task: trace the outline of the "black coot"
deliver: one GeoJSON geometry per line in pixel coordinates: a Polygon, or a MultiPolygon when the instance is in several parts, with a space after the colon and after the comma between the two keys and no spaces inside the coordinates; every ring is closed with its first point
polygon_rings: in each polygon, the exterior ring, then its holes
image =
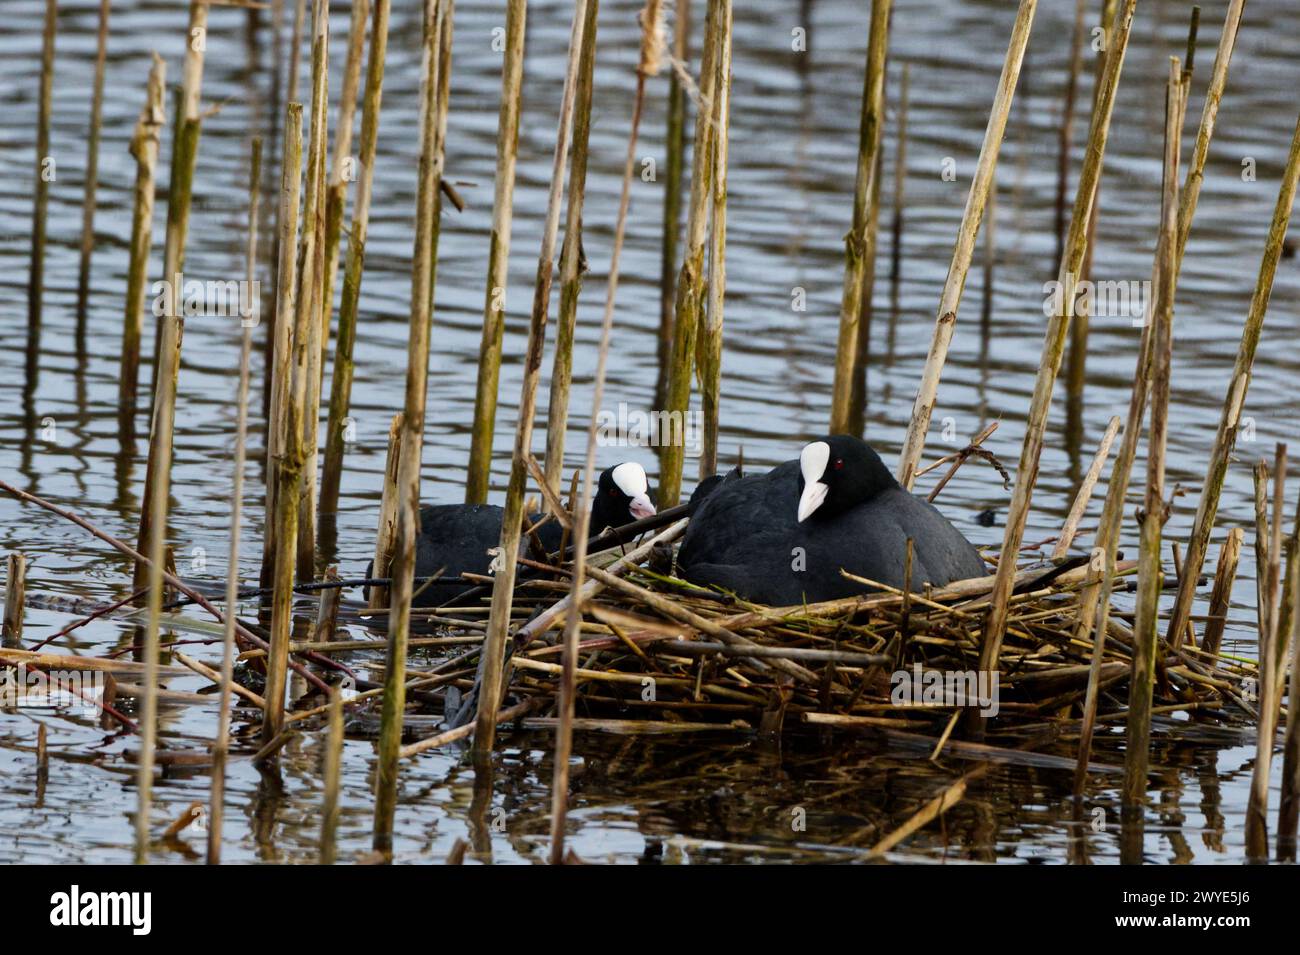
{"type": "Polygon", "coordinates": [[[703,483],[692,498],[692,516],[678,555],[679,570],[686,579],[704,585],[716,585],[749,600],[770,605],[788,605],[834,599],[863,592],[863,587],[841,576],[840,569],[901,589],[904,585],[907,538],[913,539],[912,589],[984,575],[989,571],[976,550],[934,506],[902,488],[869,445],[852,436],[836,435],[806,444],[798,460],[786,462],[764,475],[744,477],[735,472],[703,483]]]}
{"type": "MultiPolygon", "coordinates": [[[[488,551],[499,547],[504,508],[496,505],[462,505],[426,505],[420,508],[421,529],[417,542],[415,577],[429,577],[441,571],[444,578],[460,577],[464,572],[487,575],[493,558],[488,551]]],[[[647,474],[637,462],[625,462],[606,470],[600,475],[591,514],[590,529],[593,536],[608,527],[619,527],[656,513],[649,495],[647,474]]],[[[414,599],[415,606],[438,606],[476,584],[458,581],[443,583],[435,581],[414,599]]],[[[537,528],[537,535],[548,552],[559,550],[562,534],[558,521],[551,520],[537,528]]],[[[525,527],[540,519],[541,514],[531,513],[526,519],[525,527]]],[[[522,538],[519,553],[527,553],[528,539],[522,538]]]]}

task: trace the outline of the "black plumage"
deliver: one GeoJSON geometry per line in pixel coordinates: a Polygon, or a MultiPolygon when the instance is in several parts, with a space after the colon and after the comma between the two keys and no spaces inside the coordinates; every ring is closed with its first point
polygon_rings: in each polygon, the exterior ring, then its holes
{"type": "Polygon", "coordinates": [[[786,605],[834,599],[863,592],[867,588],[842,576],[841,570],[894,587],[904,587],[907,538],[913,539],[912,589],[984,575],[988,569],[974,547],[933,505],[903,489],[871,448],[860,439],[839,435],[808,444],[798,460],[789,461],[762,475],[745,477],[735,473],[703,483],[691,500],[692,517],[677,559],[683,577],[703,585],[715,585],[761,604],[786,605]]]}
{"type": "MultiPolygon", "coordinates": [[[[501,506],[484,504],[459,504],[455,505],[425,505],[420,508],[420,532],[417,539],[415,578],[442,576],[420,591],[421,583],[416,584],[417,595],[412,603],[417,606],[439,606],[478,584],[460,579],[465,573],[489,575],[495,549],[499,547],[504,510],[501,506]]],[[[593,535],[607,528],[620,527],[654,513],[644,470],[638,463],[626,462],[605,470],[599,477],[592,505],[590,529],[593,535]]],[[[547,552],[556,552],[561,545],[562,530],[558,521],[550,518],[536,528],[536,535],[547,552]]],[[[525,530],[542,519],[541,513],[529,513],[525,520],[525,530]]],[[[521,536],[519,553],[526,556],[530,543],[529,536],[521,536]]]]}

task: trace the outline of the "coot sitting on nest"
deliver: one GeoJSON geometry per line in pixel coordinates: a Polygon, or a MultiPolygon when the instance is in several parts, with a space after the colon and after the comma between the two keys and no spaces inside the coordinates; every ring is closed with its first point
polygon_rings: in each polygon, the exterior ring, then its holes
{"type": "Polygon", "coordinates": [[[704,482],[691,499],[692,516],[677,560],[683,577],[701,585],[715,585],[751,601],[775,606],[827,600],[863,593],[864,586],[842,577],[841,570],[900,589],[904,584],[907,538],[913,539],[912,589],[985,575],[988,568],[974,547],[933,505],[903,489],[870,446],[854,436],[836,435],[806,444],[798,460],[788,461],[764,475],[745,477],[736,472],[704,482]]]}
{"type": "MultiPolygon", "coordinates": [[[[458,578],[465,573],[487,575],[492,559],[488,551],[499,546],[504,509],[496,505],[462,504],[458,505],[426,505],[420,508],[421,529],[417,540],[415,578],[429,577],[439,573],[445,578],[458,578]]],[[[656,513],[649,495],[648,480],[644,468],[636,462],[625,462],[601,472],[592,506],[590,530],[594,536],[607,528],[617,528],[656,513]]],[[[415,606],[438,606],[477,584],[456,579],[443,582],[435,580],[413,600],[415,606]]],[[[557,521],[550,519],[536,529],[537,536],[548,552],[559,550],[563,531],[557,521]]],[[[525,528],[541,519],[542,515],[534,512],[526,515],[525,528]]],[[[528,553],[529,539],[521,537],[520,554],[528,553]]]]}

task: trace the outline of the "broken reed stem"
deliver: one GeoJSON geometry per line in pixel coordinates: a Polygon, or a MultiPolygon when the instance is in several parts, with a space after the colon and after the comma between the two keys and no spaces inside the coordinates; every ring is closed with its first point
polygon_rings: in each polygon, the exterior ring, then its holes
{"type": "Polygon", "coordinates": [[[1092,462],[1079,488],[1060,535],[1051,555],[1051,559],[1058,560],[1066,556],[1085,512],[1101,471],[1108,457],[1111,446],[1120,428],[1121,420],[1118,416],[1112,416],[1100,442],[1092,462]]]}
{"type": "Polygon", "coordinates": [[[1256,284],[1243,329],[1235,364],[1226,392],[1222,411],[1187,549],[1184,573],[1171,610],[1165,638],[1176,651],[1181,648],[1194,594],[1195,583],[1203,563],[1212,531],[1221,492],[1235,444],[1256,350],[1267,310],[1273,282],[1291,216],[1300,170],[1300,121],[1298,117],[1272,218],[1256,284]]]}
{"type": "MultiPolygon", "coordinates": [[[[207,855],[207,864],[219,864],[226,760],[228,753],[236,611],[239,574],[239,548],[244,472],[246,457],[247,412],[252,334],[256,321],[248,318],[242,324],[239,383],[236,398],[237,420],[231,496],[230,529],[226,589],[226,618],[222,642],[223,652],[220,679],[220,698],[216,739],[213,743],[207,855]]],[[[262,143],[261,138],[254,138],[251,145],[248,226],[246,253],[246,280],[251,288],[256,273],[262,143]]]]}
{"type": "MultiPolygon", "coordinates": [[[[1141,523],[1138,575],[1126,737],[1123,800],[1126,806],[1140,806],[1145,795],[1149,760],[1150,733],[1158,639],[1159,598],[1163,583],[1161,548],[1162,529],[1167,516],[1164,492],[1172,347],[1173,296],[1176,280],[1177,199],[1181,121],[1181,71],[1178,59],[1170,57],[1170,77],[1167,85],[1161,233],[1158,244],[1161,254],[1158,295],[1153,316],[1150,416],[1147,459],[1147,483],[1141,523]]],[[[1123,15],[1131,20],[1132,4],[1123,15]]]]}
{"type": "MultiPolygon", "coordinates": [[[[1207,621],[1203,635],[1201,648],[1205,654],[1216,658],[1220,649],[1230,604],[1231,594],[1236,575],[1244,533],[1241,528],[1235,527],[1230,529],[1220,548],[1215,577],[1207,611],[1207,621]]],[[[1186,573],[1186,562],[1184,561],[1184,573],[1186,573]]]]}
{"type": "Polygon", "coordinates": [[[8,555],[7,560],[3,625],[0,631],[0,646],[7,648],[20,648],[23,632],[26,570],[27,563],[24,554],[15,552],[8,555]]]}
{"type": "Polygon", "coordinates": [[[85,318],[89,290],[91,261],[94,245],[94,219],[96,200],[98,157],[101,129],[104,75],[111,0],[100,0],[96,53],[92,85],[92,99],[87,136],[87,155],[84,187],[77,301],[77,314],[79,322],[85,318]]]}
{"type": "Polygon", "coordinates": [[[1137,0],[1125,0],[1108,40],[1106,66],[1097,98],[1080,173],[1064,258],[1057,275],[1061,301],[1046,330],[1042,356],[1029,411],[1004,538],[987,620],[980,668],[990,672],[996,670],[1005,629],[1016,564],[1038,471],[1052,394],[1074,308],[1077,276],[1087,248],[1088,223],[1093,213],[1093,203],[1102,168],[1112,112],[1137,0]]]}
{"type": "Polygon", "coordinates": [[[420,94],[420,152],[416,212],[416,229],[413,251],[406,384],[398,473],[397,529],[391,571],[390,612],[376,775],[373,846],[376,851],[390,853],[397,795],[398,767],[406,693],[406,670],[417,538],[419,533],[420,467],[425,416],[433,289],[439,228],[440,192],[444,165],[448,97],[445,85],[450,72],[453,0],[426,0],[420,94]]]}
{"type": "Polygon", "coordinates": [[[1071,141],[1078,81],[1082,66],[1082,57],[1086,0],[1076,0],[1075,18],[1071,37],[1069,70],[1067,75],[1062,108],[1058,150],[1054,229],[1058,270],[1064,254],[1066,234],[1065,222],[1070,160],[1071,141]]]}
{"type": "MultiPolygon", "coordinates": [[[[1247,859],[1264,862],[1268,854],[1267,816],[1269,783],[1285,673],[1285,648],[1292,630],[1297,586],[1300,582],[1300,568],[1297,564],[1297,538],[1300,534],[1300,507],[1295,529],[1285,542],[1287,574],[1284,586],[1280,574],[1283,544],[1281,531],[1287,462],[1285,443],[1276,445],[1271,521],[1266,559],[1267,566],[1264,587],[1258,607],[1259,615],[1259,712],[1254,767],[1246,814],[1245,838],[1247,859]]],[[[1261,460],[1256,472],[1261,490],[1268,474],[1261,460]]],[[[1268,525],[1266,505],[1260,512],[1260,526],[1268,525]]]]}
{"type": "MultiPolygon", "coordinates": [[[[666,142],[665,191],[663,219],[660,289],[660,318],[657,345],[657,373],[654,408],[664,407],[668,385],[668,370],[672,347],[677,254],[681,229],[682,180],[685,162],[685,138],[687,93],[675,68],[669,71],[669,91],[666,142]]],[[[674,27],[673,58],[680,64],[686,64],[689,54],[690,0],[676,0],[674,7],[674,27]]]]}
{"type": "MultiPolygon", "coordinates": [[[[1102,517],[1095,537],[1093,567],[1080,595],[1076,639],[1085,639],[1090,632],[1095,634],[1089,682],[1086,692],[1075,778],[1075,793],[1080,794],[1085,780],[1095,722],[1099,679],[1123,509],[1146,407],[1148,370],[1151,354],[1151,322],[1145,322],[1138,347],[1133,389],[1121,444],[1108,486],[1102,517]],[[1102,567],[1097,567],[1097,556],[1102,556],[1102,567]]],[[[1241,4],[1233,0],[1216,57],[1192,159],[1188,167],[1180,199],[1178,253],[1175,259],[1175,282],[1180,271],[1185,244],[1198,199],[1200,181],[1217,114],[1218,101],[1226,84],[1227,69],[1235,39],[1241,4]]],[[[1192,580],[1199,576],[1199,566],[1191,568],[1184,561],[1184,580],[1190,572],[1192,580]]],[[[1160,254],[1158,249],[1153,268],[1153,288],[1158,277],[1160,254]]],[[[1188,93],[1185,87],[1182,100],[1184,110],[1188,93]]]]}
{"type": "MultiPolygon", "coordinates": [[[[319,508],[321,515],[337,512],[344,450],[344,433],[349,412],[354,369],[353,357],[373,183],[373,171],[376,152],[389,23],[390,0],[375,0],[374,4],[363,102],[357,180],[340,303],[337,333],[330,388],[329,407],[319,508]]],[[[338,136],[344,136],[342,125],[338,136]]]]}
{"type": "Polygon", "coordinates": [[[526,0],[508,0],[506,32],[499,113],[493,214],[491,226],[483,325],[480,348],[470,455],[467,471],[465,503],[486,504],[490,478],[493,438],[498,395],[512,225],[526,21],[526,0]]]}
{"type": "MultiPolygon", "coordinates": [[[[373,560],[370,576],[376,578],[389,577],[396,532],[399,466],[404,415],[400,412],[394,416],[390,425],[381,499],[381,505],[373,560]]],[[[386,609],[389,605],[390,595],[389,588],[380,584],[370,587],[368,605],[371,610],[386,609]]]]}
{"type": "MultiPolygon", "coordinates": [[[[292,381],[293,317],[297,310],[297,259],[296,244],[301,202],[301,177],[302,105],[291,101],[286,107],[286,123],[282,153],[282,173],[277,218],[278,223],[275,313],[270,361],[271,373],[271,391],[266,436],[266,477],[265,511],[269,516],[275,513],[275,497],[279,483],[278,472],[286,444],[288,405],[293,392],[292,381]]],[[[263,539],[263,555],[259,584],[264,588],[269,586],[279,543],[275,521],[267,519],[263,539]]]]}
{"type": "MultiPolygon", "coordinates": [[[[731,6],[729,1],[721,12],[725,13],[725,22],[720,24],[712,106],[712,155],[710,162],[712,208],[709,247],[707,310],[700,315],[698,362],[700,383],[703,436],[699,475],[701,481],[717,472],[721,367],[724,322],[727,173],[728,164],[732,29],[731,6]]],[[[886,6],[890,0],[881,0],[886,6]]]]}
{"type": "Polygon", "coordinates": [[[321,819],[320,852],[319,859],[320,865],[331,865],[335,863],[336,845],[336,835],[340,813],[340,787],[344,730],[342,693],[338,688],[333,688],[330,695],[322,772],[324,791],[321,819]]]}
{"type": "MultiPolygon", "coordinates": [[[[504,651],[510,621],[517,567],[514,555],[518,553],[522,523],[525,513],[525,495],[537,392],[544,346],[553,271],[553,257],[559,222],[561,199],[576,90],[579,57],[583,42],[586,0],[576,0],[570,40],[545,219],[535,282],[508,489],[506,495],[499,546],[504,566],[494,576],[490,609],[480,670],[483,674],[477,709],[473,754],[479,763],[491,752],[494,742],[497,712],[502,693],[504,651]]],[[[479,423],[476,418],[474,441],[480,440],[479,423]]],[[[522,41],[523,26],[521,10],[518,32],[522,41]]],[[[592,409],[599,408],[600,395],[598,391],[592,409]]],[[[512,147],[510,177],[513,182],[513,151],[512,147]]],[[[494,253],[499,238],[494,234],[494,253]]],[[[477,476],[470,474],[471,487],[477,476]]],[[[480,386],[484,368],[480,365],[480,386]]],[[[593,410],[592,422],[599,417],[593,410]]],[[[491,398],[495,403],[495,384],[491,398]]]]}
{"type": "Polygon", "coordinates": [[[943,368],[954,329],[959,306],[980,225],[993,183],[996,165],[1036,9],[1036,0],[1021,0],[987,126],[976,170],[968,196],[952,259],[941,297],[929,352],[914,405],[897,472],[897,478],[905,488],[910,489],[921,458],[943,368]]]}
{"type": "Polygon", "coordinates": [[[292,383],[293,351],[297,335],[289,320],[295,313],[297,258],[294,241],[299,216],[302,170],[303,109],[301,103],[291,102],[286,106],[279,213],[280,235],[276,336],[273,353],[275,369],[268,467],[267,511],[261,584],[272,588],[265,696],[267,707],[263,715],[262,738],[266,743],[278,736],[284,729],[283,703],[291,622],[294,557],[299,491],[301,414],[292,383]]]}
{"type": "MultiPolygon", "coordinates": [[[[561,284],[557,320],[556,342],[550,383],[544,468],[544,484],[558,496],[561,486],[572,372],[572,353],[575,335],[577,307],[585,264],[582,246],[582,219],[588,163],[588,149],[591,120],[598,0],[588,0],[587,4],[574,107],[573,132],[564,241],[561,248],[560,265],[561,284]]],[[[670,143],[669,170],[673,163],[670,143]]],[[[679,5],[685,5],[689,0],[679,0],[679,5]]]]}
{"type": "MultiPolygon", "coordinates": [[[[208,3],[194,1],[190,5],[176,137],[173,147],[164,258],[165,305],[163,314],[158,318],[158,333],[154,361],[154,395],[147,463],[137,549],[158,563],[162,555],[149,550],[154,514],[149,503],[155,499],[154,489],[161,485],[164,522],[169,487],[173,437],[171,424],[175,409],[184,318],[178,308],[182,293],[184,260],[193,182],[201,126],[200,99],[206,42],[208,3]]],[[[149,585],[150,569],[138,563],[134,568],[133,591],[140,591],[149,585]]]]}
{"type": "MultiPolygon", "coordinates": [[[[710,190],[713,179],[711,168],[713,127],[711,113],[714,90],[717,25],[714,21],[714,5],[711,1],[707,9],[698,84],[699,89],[692,155],[690,200],[688,206],[685,249],[674,292],[674,316],[672,344],[663,409],[669,421],[684,421],[689,404],[692,375],[695,369],[699,316],[703,305],[704,249],[708,219],[710,190]]],[[[667,508],[679,504],[684,460],[684,434],[675,433],[660,441],[659,506],[667,508]]]]}
{"type": "Polygon", "coordinates": [[[29,336],[38,336],[41,318],[45,251],[47,228],[50,170],[46,167],[50,160],[50,132],[55,40],[57,29],[57,0],[46,0],[46,5],[42,41],[41,67],[38,100],[38,123],[36,140],[35,185],[28,292],[29,312],[29,336]]]}
{"type": "Polygon", "coordinates": [[[146,596],[147,616],[143,646],[145,666],[140,748],[137,770],[138,803],[135,824],[135,862],[147,862],[149,843],[149,823],[157,723],[157,673],[166,530],[175,409],[183,319],[177,310],[200,121],[199,98],[206,30],[207,4],[191,3],[184,70],[180,134],[174,147],[173,173],[178,178],[170,184],[164,277],[171,285],[162,317],[162,345],[155,359],[157,378],[138,549],[149,557],[148,565],[135,564],[135,591],[149,588],[146,596]]]}
{"type": "Polygon", "coordinates": [[[160,145],[160,132],[166,120],[164,99],[166,64],[155,52],[148,80],[146,99],[135,127],[129,148],[137,162],[122,343],[122,361],[119,379],[119,428],[127,441],[134,438],[141,343],[144,324],[147,275],[151,248],[155,187],[155,173],[160,145]]]}
{"type": "Polygon", "coordinates": [[[863,315],[863,299],[868,264],[873,256],[872,225],[877,216],[877,183],[884,117],[884,92],[891,0],[872,0],[864,85],[862,99],[856,176],[851,227],[845,237],[845,269],[830,418],[830,433],[850,433],[853,378],[858,367],[859,325],[863,315]]]}
{"type": "Polygon", "coordinates": [[[302,331],[302,340],[295,339],[294,387],[302,410],[302,487],[299,498],[296,553],[297,579],[308,583],[315,577],[316,511],[319,417],[323,351],[328,313],[322,287],[325,275],[325,223],[329,45],[328,0],[313,0],[312,59],[312,93],[306,200],[299,254],[300,258],[297,329],[302,331]]]}

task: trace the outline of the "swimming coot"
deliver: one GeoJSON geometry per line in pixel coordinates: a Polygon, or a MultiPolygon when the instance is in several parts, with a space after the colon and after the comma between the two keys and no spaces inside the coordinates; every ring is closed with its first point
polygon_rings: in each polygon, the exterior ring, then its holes
{"type": "Polygon", "coordinates": [[[985,575],[988,569],[974,547],[934,506],[902,488],[869,445],[854,436],[836,435],[808,443],[799,456],[760,476],[745,477],[734,471],[723,479],[713,478],[701,485],[691,500],[692,516],[677,560],[683,577],[701,585],[716,585],[746,599],[771,606],[828,600],[862,593],[865,587],[841,576],[840,569],[900,589],[904,583],[907,538],[913,538],[912,589],[985,575]]]}
{"type": "MultiPolygon", "coordinates": [[[[499,547],[504,508],[496,505],[460,504],[456,505],[424,505],[420,510],[421,525],[416,550],[415,578],[429,577],[441,571],[444,578],[459,578],[464,572],[487,575],[493,558],[488,551],[499,547]]],[[[601,472],[591,510],[590,531],[594,536],[607,528],[616,528],[655,514],[644,467],[635,462],[625,462],[601,472]]],[[[414,600],[415,606],[437,606],[477,584],[458,581],[432,582],[414,600]]],[[[557,520],[550,520],[536,529],[537,536],[548,552],[558,551],[563,532],[557,520]]],[[[530,513],[526,519],[525,528],[542,518],[540,513],[530,513]]],[[[524,536],[520,544],[520,554],[527,554],[529,542],[524,536]]]]}

